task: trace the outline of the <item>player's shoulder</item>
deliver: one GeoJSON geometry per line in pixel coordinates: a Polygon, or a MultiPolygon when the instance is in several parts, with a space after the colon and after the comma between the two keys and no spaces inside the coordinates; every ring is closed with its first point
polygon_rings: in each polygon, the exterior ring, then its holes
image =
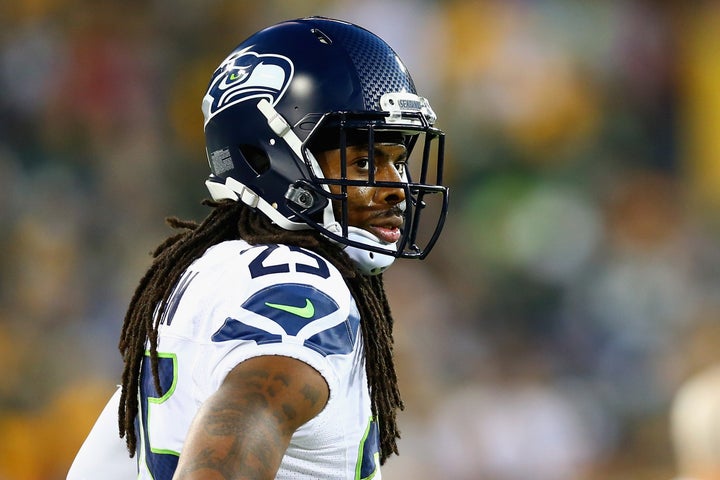
{"type": "MultiPolygon", "coordinates": [[[[359,318],[355,311],[351,294],[339,271],[325,258],[309,249],[277,244],[253,245],[234,241],[221,244],[207,252],[208,267],[213,264],[234,272],[230,276],[221,273],[214,276],[215,280],[222,279],[221,283],[216,283],[212,292],[204,291],[210,298],[204,297],[202,303],[205,308],[213,304],[213,311],[220,313],[213,325],[223,322],[209,337],[216,344],[241,340],[250,340],[266,346],[275,344],[282,350],[281,344],[303,345],[323,355],[350,353],[355,346],[359,318]],[[228,281],[231,277],[239,281],[228,281]]],[[[210,285],[206,277],[203,283],[210,285]]]]}
{"type": "Polygon", "coordinates": [[[252,296],[257,292],[277,289],[279,285],[299,285],[298,289],[314,289],[323,292],[340,303],[346,303],[350,296],[349,290],[340,272],[330,261],[314,251],[304,248],[279,244],[251,245],[241,239],[223,242],[208,249],[203,256],[190,266],[184,277],[198,285],[207,285],[205,296],[211,296],[240,298],[252,296]]]}
{"type": "MultiPolygon", "coordinates": [[[[277,244],[251,245],[241,239],[223,242],[211,247],[185,271],[177,283],[167,308],[170,316],[177,315],[191,319],[203,319],[202,329],[213,328],[212,324],[222,323],[227,318],[239,318],[251,315],[273,320],[289,318],[300,326],[330,315],[342,317],[349,314],[353,301],[349,288],[339,271],[326,259],[309,249],[277,244]]],[[[193,320],[187,320],[186,325],[198,323],[193,320]]]]}

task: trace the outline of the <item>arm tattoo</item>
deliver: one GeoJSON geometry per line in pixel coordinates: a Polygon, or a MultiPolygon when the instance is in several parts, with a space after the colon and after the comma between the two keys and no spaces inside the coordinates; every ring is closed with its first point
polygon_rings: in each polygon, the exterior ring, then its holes
{"type": "Polygon", "coordinates": [[[262,363],[258,366],[242,365],[231,373],[222,388],[203,405],[189,436],[174,478],[179,480],[195,478],[198,474],[207,475],[201,478],[226,479],[273,479],[290,439],[297,428],[321,411],[328,397],[327,387],[323,382],[324,392],[317,384],[317,378],[307,382],[302,375],[296,376],[280,370],[283,364],[262,363]]]}
{"type": "Polygon", "coordinates": [[[321,392],[309,385],[305,385],[302,389],[301,392],[306,400],[310,401],[314,405],[320,401],[321,392]]]}

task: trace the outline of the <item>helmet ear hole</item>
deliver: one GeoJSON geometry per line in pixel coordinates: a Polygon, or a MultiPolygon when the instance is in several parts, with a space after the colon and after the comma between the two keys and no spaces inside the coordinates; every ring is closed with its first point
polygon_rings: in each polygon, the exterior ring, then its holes
{"type": "Polygon", "coordinates": [[[242,154],[246,161],[251,167],[258,176],[270,169],[270,162],[265,152],[254,146],[245,144],[239,146],[240,153],[242,154]]]}

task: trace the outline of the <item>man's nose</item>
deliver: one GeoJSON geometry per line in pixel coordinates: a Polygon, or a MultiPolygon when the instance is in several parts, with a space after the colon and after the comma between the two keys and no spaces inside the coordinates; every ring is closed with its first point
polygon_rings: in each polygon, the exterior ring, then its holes
{"type": "Polygon", "coordinates": [[[378,187],[376,191],[376,202],[383,204],[395,205],[405,201],[405,190],[402,185],[407,182],[392,163],[387,163],[378,168],[375,177],[375,182],[393,182],[399,185],[396,187],[378,187]]]}

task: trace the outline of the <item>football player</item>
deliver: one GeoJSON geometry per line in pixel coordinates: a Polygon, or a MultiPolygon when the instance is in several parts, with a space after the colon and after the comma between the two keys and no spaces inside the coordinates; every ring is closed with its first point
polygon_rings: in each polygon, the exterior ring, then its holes
{"type": "Polygon", "coordinates": [[[213,209],[200,224],[171,219],[171,225],[182,230],[156,248],[153,264],[141,280],[126,314],[119,345],[125,364],[121,387],[80,450],[68,478],[112,478],[120,474],[145,479],[251,478],[256,479],[343,479],[380,478],[379,466],[397,449],[396,411],[402,407],[392,356],[392,319],[381,276],[397,257],[424,259],[439,236],[447,210],[448,190],[442,184],[444,133],[433,126],[436,117],[428,101],[419,95],[405,65],[383,40],[359,26],[328,18],[313,17],[280,23],[256,33],[236,47],[214,72],[202,102],[210,175],[206,182],[212,199],[205,202],[213,209]],[[119,422],[125,457],[135,456],[133,471],[110,459],[107,425],[119,422]]]}

